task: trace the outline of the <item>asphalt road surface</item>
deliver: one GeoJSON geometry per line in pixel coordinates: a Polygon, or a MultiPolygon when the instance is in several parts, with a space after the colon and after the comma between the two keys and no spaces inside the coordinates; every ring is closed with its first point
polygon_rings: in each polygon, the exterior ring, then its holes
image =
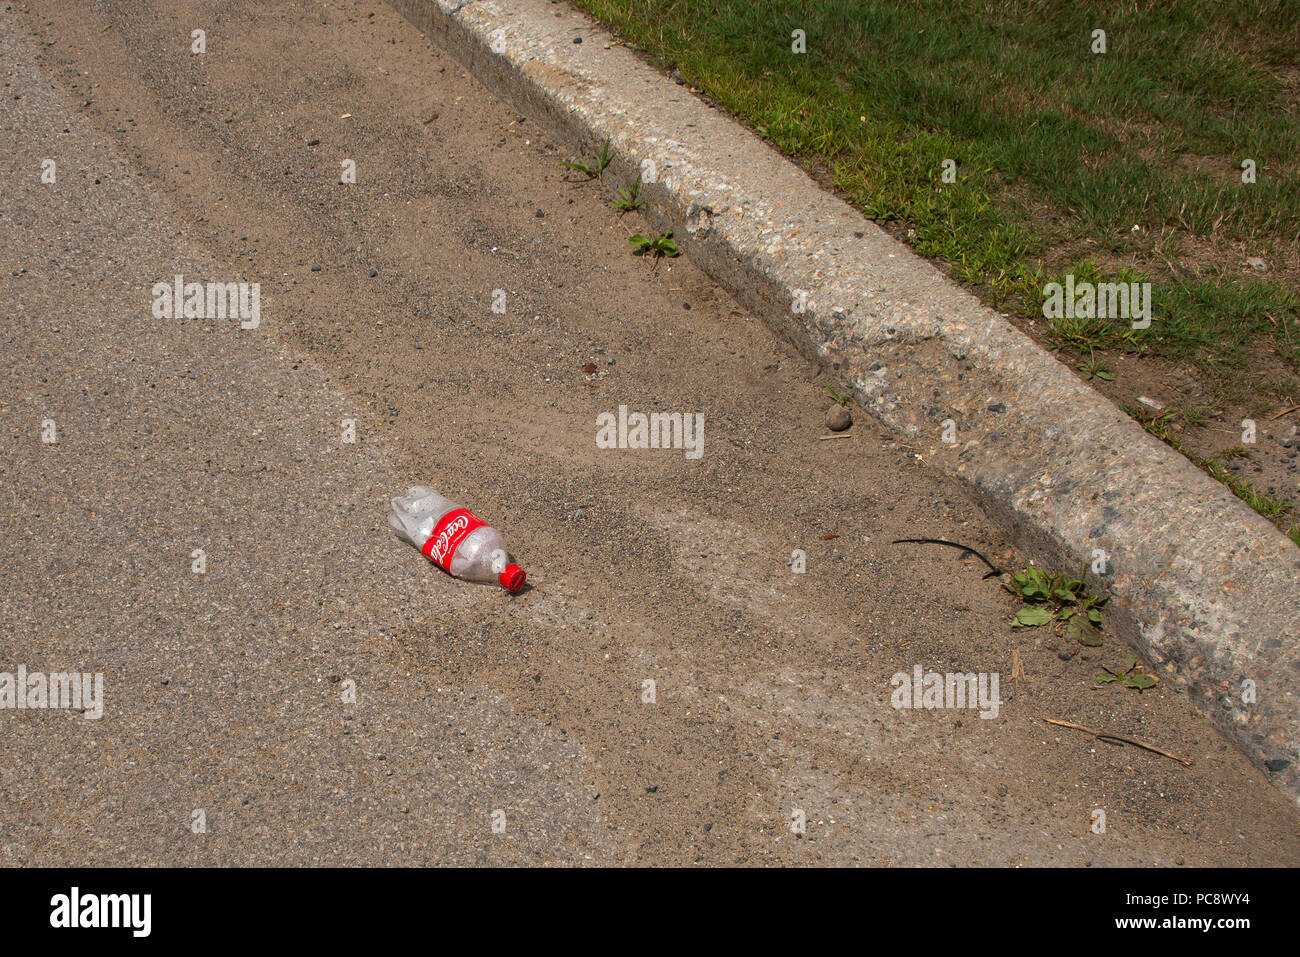
{"type": "Polygon", "coordinates": [[[0,672],[102,674],[102,717],[67,709],[0,709],[0,864],[184,864],[1297,864],[1297,811],[1169,687],[1139,692],[1094,680],[1124,655],[1116,640],[1082,651],[1045,630],[1012,630],[1015,603],[976,562],[944,547],[890,545],[898,537],[959,539],[1008,567],[1026,561],[963,493],[859,414],[848,438],[822,441],[832,371],[814,368],[686,262],[635,258],[626,238],[644,224],[609,207],[609,190],[561,166],[568,154],[489,94],[382,2],[74,4],[38,0],[1,11],[0,247],[0,672]],[[417,482],[438,488],[502,529],[531,586],[519,594],[452,581],[389,531],[387,500],[417,482]],[[996,718],[968,708],[894,709],[891,676],[923,669],[1001,676],[996,718]],[[703,451],[596,447],[597,417],[623,407],[703,416],[703,451]],[[156,315],[157,293],[175,278],[259,284],[259,319],[156,315]],[[1048,716],[1127,734],[1194,760],[1192,766],[1044,723],[1048,716]]]}

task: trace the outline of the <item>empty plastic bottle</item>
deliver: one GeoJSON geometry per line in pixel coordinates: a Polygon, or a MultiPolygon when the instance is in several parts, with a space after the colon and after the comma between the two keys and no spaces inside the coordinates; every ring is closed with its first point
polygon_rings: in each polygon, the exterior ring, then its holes
{"type": "Polygon", "coordinates": [[[389,522],[399,536],[412,544],[433,562],[454,577],[475,582],[496,582],[512,593],[520,590],[526,582],[526,573],[519,565],[509,563],[504,540],[500,533],[468,510],[446,499],[428,487],[417,486],[410,489],[402,496],[393,499],[389,522]]]}

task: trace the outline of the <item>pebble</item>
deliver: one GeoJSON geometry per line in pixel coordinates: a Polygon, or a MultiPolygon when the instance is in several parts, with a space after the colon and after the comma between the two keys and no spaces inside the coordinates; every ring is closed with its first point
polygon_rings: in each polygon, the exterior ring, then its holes
{"type": "Polygon", "coordinates": [[[846,407],[837,404],[828,409],[826,417],[826,425],[832,432],[841,432],[850,428],[853,423],[851,414],[846,407]]]}

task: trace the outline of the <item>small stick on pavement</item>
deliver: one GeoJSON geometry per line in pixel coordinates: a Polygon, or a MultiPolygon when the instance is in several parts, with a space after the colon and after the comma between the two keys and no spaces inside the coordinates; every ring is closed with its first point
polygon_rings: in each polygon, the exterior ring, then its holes
{"type": "Polygon", "coordinates": [[[1007,573],[999,568],[978,551],[969,546],[955,542],[932,538],[909,539],[893,540],[893,544],[909,543],[932,544],[938,544],[960,549],[964,552],[980,559],[991,571],[982,577],[986,579],[1007,573]]]}
{"type": "Polygon", "coordinates": [[[850,433],[844,432],[846,433],[831,434],[822,436],[817,440],[822,441],[834,439],[844,439],[853,437],[850,433]]]}
{"type": "Polygon", "coordinates": [[[1275,420],[1281,418],[1289,413],[1300,409],[1300,405],[1296,405],[1289,408],[1285,409],[1270,417],[1270,420],[1275,420]]]}
{"type": "Polygon", "coordinates": [[[1137,740],[1113,733],[1099,731],[1066,721],[1044,718],[1050,724],[1067,727],[1089,733],[1102,740],[1110,740],[1129,744],[1153,752],[1177,761],[1189,767],[1193,765],[1192,760],[1184,758],[1155,746],[1137,740]]]}

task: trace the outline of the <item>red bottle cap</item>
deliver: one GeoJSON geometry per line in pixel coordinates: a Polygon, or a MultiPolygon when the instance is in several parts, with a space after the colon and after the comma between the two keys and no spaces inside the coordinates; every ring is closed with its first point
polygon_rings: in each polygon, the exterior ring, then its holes
{"type": "Polygon", "coordinates": [[[509,564],[500,575],[499,579],[501,586],[511,593],[518,592],[524,585],[526,581],[526,571],[516,564],[509,564]]]}

